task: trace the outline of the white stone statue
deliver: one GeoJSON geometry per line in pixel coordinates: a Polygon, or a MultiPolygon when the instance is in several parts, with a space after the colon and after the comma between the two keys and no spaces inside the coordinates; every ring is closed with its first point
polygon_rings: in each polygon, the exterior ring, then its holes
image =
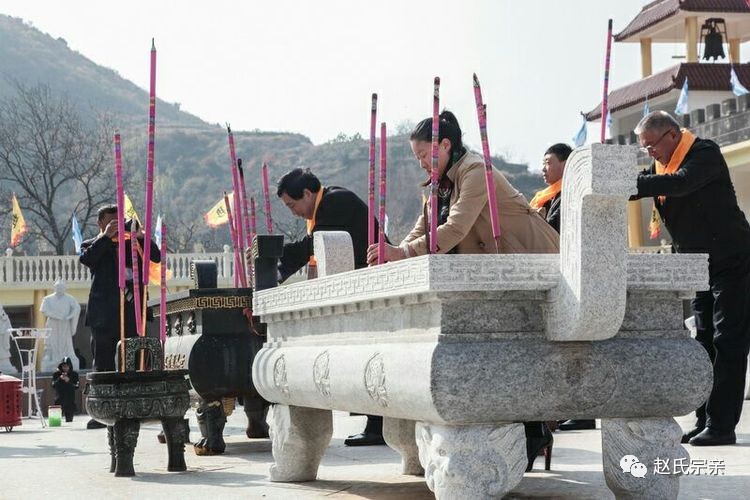
{"type": "Polygon", "coordinates": [[[8,331],[12,326],[9,318],[0,303],[0,372],[3,372],[7,374],[16,372],[17,370],[12,365],[10,361],[10,335],[8,331]]]}
{"type": "Polygon", "coordinates": [[[47,318],[46,326],[50,331],[46,344],[44,359],[50,363],[50,367],[44,367],[45,372],[48,368],[54,370],[64,357],[70,357],[74,370],[79,371],[79,362],[74,350],[72,337],[75,335],[81,308],[76,299],[66,292],[66,284],[59,279],[54,285],[54,293],[44,297],[40,310],[47,318]]]}

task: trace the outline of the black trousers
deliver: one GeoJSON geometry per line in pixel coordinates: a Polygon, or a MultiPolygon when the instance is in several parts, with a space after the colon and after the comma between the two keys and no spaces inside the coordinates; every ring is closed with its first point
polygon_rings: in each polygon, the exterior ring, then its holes
{"type": "MultiPolygon", "coordinates": [[[[108,371],[115,371],[115,367],[116,345],[120,338],[119,324],[115,327],[92,328],[91,346],[93,355],[93,368],[95,372],[108,371]]],[[[136,337],[135,328],[129,328],[126,323],[126,338],[136,337]]]]}
{"type": "Polygon", "coordinates": [[[750,254],[722,264],[719,269],[709,268],[710,282],[710,290],[698,292],[692,302],[697,332],[696,340],[706,349],[713,365],[713,386],[708,399],[696,412],[698,427],[709,427],[721,432],[733,431],[740,419],[742,409],[746,376],[748,353],[750,349],[750,254]]]}

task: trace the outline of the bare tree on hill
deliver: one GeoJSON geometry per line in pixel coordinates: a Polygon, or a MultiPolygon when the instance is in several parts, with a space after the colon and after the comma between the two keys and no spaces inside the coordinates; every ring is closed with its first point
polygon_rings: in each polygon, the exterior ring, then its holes
{"type": "Polygon", "coordinates": [[[75,212],[84,232],[86,222],[95,220],[96,209],[115,199],[115,186],[113,177],[112,128],[104,117],[86,123],[66,96],[56,95],[47,84],[28,86],[14,81],[15,95],[0,101],[0,184],[3,212],[10,209],[10,191],[15,192],[29,229],[24,241],[46,241],[60,255],[65,254],[65,248],[72,246],[70,216],[75,212]]]}

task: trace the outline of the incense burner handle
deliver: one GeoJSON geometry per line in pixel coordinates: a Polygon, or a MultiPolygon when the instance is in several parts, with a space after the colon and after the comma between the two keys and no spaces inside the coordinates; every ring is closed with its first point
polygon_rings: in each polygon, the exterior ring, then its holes
{"type": "MultiPolygon", "coordinates": [[[[125,371],[137,371],[137,366],[136,359],[139,352],[143,350],[150,355],[150,366],[152,371],[163,370],[163,356],[162,347],[159,339],[148,337],[125,338],[125,371]]],[[[116,356],[116,369],[120,372],[120,355],[116,356]]],[[[117,352],[120,352],[122,340],[117,343],[117,352]]]]}

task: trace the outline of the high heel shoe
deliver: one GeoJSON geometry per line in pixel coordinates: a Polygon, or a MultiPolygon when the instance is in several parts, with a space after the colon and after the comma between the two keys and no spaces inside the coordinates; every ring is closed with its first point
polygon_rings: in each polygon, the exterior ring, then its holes
{"type": "Polygon", "coordinates": [[[527,436],[527,454],[528,462],[526,472],[530,472],[533,468],[536,457],[543,453],[545,460],[545,470],[549,471],[551,467],[552,451],[554,438],[551,432],[547,426],[543,425],[543,436],[527,436]]]}

